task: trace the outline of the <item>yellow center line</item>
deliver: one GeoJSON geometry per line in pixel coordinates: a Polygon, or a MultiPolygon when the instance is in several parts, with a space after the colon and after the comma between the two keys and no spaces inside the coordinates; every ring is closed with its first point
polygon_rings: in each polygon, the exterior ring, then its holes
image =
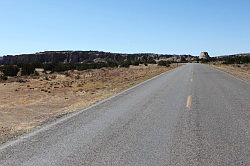
{"type": "Polygon", "coordinates": [[[193,82],[194,76],[194,72],[192,70],[192,79],[191,77],[190,81],[193,82]]]}
{"type": "Polygon", "coordinates": [[[190,95],[189,97],[188,95],[186,107],[190,109],[192,105],[192,96],[190,95]]]}

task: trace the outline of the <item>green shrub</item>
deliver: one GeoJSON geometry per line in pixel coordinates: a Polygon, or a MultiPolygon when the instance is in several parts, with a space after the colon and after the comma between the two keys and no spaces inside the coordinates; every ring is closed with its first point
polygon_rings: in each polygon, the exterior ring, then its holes
{"type": "Polygon", "coordinates": [[[17,76],[18,71],[19,73],[19,68],[15,65],[5,65],[1,67],[1,70],[4,74],[4,76],[17,76]]]}
{"type": "Polygon", "coordinates": [[[157,62],[153,59],[151,59],[147,61],[147,63],[152,64],[157,64],[157,62]]]}
{"type": "Polygon", "coordinates": [[[239,64],[250,63],[250,57],[242,57],[237,56],[233,57],[228,57],[224,58],[224,62],[222,63],[227,64],[239,64]]]}
{"type": "Polygon", "coordinates": [[[7,80],[8,78],[8,77],[4,75],[0,75],[0,80],[7,80]]]}
{"type": "Polygon", "coordinates": [[[125,61],[121,63],[120,66],[121,67],[129,68],[130,65],[132,65],[131,61],[125,61]]]}
{"type": "Polygon", "coordinates": [[[46,71],[53,71],[55,67],[55,64],[53,63],[47,63],[43,64],[43,69],[46,71]]]}
{"type": "Polygon", "coordinates": [[[34,74],[35,70],[35,65],[31,64],[26,64],[22,65],[21,75],[29,75],[34,74]]]}
{"type": "Polygon", "coordinates": [[[113,68],[118,67],[118,63],[114,62],[116,61],[108,60],[107,62],[107,66],[113,68]]]}
{"type": "Polygon", "coordinates": [[[164,61],[162,60],[158,62],[158,66],[164,66],[169,67],[170,66],[170,62],[168,61],[164,61]]]}
{"type": "Polygon", "coordinates": [[[134,66],[139,66],[140,64],[140,62],[138,61],[136,61],[131,64],[134,66]]]}
{"type": "Polygon", "coordinates": [[[88,65],[86,63],[82,63],[80,64],[76,64],[76,70],[80,71],[85,70],[89,69],[88,68],[88,65]]]}
{"type": "Polygon", "coordinates": [[[74,70],[75,68],[76,67],[72,64],[68,63],[58,63],[54,65],[54,68],[52,68],[52,72],[62,72],[70,70],[74,70]]]}

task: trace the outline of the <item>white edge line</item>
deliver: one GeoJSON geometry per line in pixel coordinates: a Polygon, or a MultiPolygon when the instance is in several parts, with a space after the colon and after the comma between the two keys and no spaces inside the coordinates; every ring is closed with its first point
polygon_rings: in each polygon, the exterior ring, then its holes
{"type": "Polygon", "coordinates": [[[61,123],[84,112],[95,107],[113,99],[113,98],[117,97],[121,95],[146,83],[159,77],[163,75],[174,71],[182,66],[175,68],[155,76],[136,85],[127,89],[112,96],[102,100],[82,110],[75,112],[68,114],[70,115],[65,115],[64,117],[57,119],[49,124],[41,125],[41,128],[37,127],[36,129],[36,127],[29,133],[16,137],[16,139],[8,141],[0,145],[0,151],[1,151],[9,147],[9,146],[13,146],[15,144],[23,141],[37,134],[38,133],[48,130],[52,127],[61,123]]]}
{"type": "Polygon", "coordinates": [[[226,74],[234,78],[247,84],[249,84],[249,81],[247,81],[235,76],[230,73],[224,71],[211,66],[208,66],[211,68],[218,71],[226,74]]]}

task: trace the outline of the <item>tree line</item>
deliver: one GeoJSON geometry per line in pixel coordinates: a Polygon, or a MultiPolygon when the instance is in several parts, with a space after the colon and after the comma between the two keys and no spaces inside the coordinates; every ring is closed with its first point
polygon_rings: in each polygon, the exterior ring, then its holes
{"type": "Polygon", "coordinates": [[[224,62],[222,63],[227,64],[239,64],[250,63],[250,57],[245,56],[247,57],[239,56],[230,56],[232,57],[228,57],[224,58],[224,62]]]}
{"type": "Polygon", "coordinates": [[[44,72],[49,71],[52,73],[55,72],[62,72],[72,70],[76,70],[81,71],[91,69],[98,69],[106,67],[114,68],[119,67],[123,67],[127,68],[131,65],[138,66],[141,64],[147,65],[148,64],[156,64],[156,61],[154,60],[143,61],[137,60],[133,61],[129,59],[126,60],[122,62],[117,62],[112,60],[108,60],[105,62],[94,62],[74,63],[34,63],[24,64],[4,65],[0,66],[0,70],[4,75],[0,77],[5,80],[7,76],[8,76],[12,77],[17,76],[19,72],[23,76],[27,76],[37,74],[35,68],[40,68],[44,69],[44,72]]]}

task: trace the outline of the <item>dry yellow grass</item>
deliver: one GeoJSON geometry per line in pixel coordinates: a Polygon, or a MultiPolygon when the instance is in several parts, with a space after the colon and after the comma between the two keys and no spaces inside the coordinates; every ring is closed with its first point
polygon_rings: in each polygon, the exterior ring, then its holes
{"type": "Polygon", "coordinates": [[[242,64],[238,65],[240,64],[231,65],[219,64],[214,64],[216,65],[212,65],[216,68],[231,74],[244,80],[250,81],[250,64],[242,64]]]}
{"type": "Polygon", "coordinates": [[[10,138],[29,131],[35,127],[40,125],[49,120],[67,113],[75,111],[81,108],[85,108],[98,101],[113,95],[134,85],[147,79],[171,69],[172,67],[167,68],[165,67],[160,67],[156,65],[150,65],[148,66],[133,66],[129,68],[120,68],[110,69],[108,68],[95,70],[81,71],[71,71],[66,74],[53,74],[41,76],[35,79],[29,78],[27,82],[22,83],[16,82],[0,83],[0,142],[4,142],[10,138]]]}

